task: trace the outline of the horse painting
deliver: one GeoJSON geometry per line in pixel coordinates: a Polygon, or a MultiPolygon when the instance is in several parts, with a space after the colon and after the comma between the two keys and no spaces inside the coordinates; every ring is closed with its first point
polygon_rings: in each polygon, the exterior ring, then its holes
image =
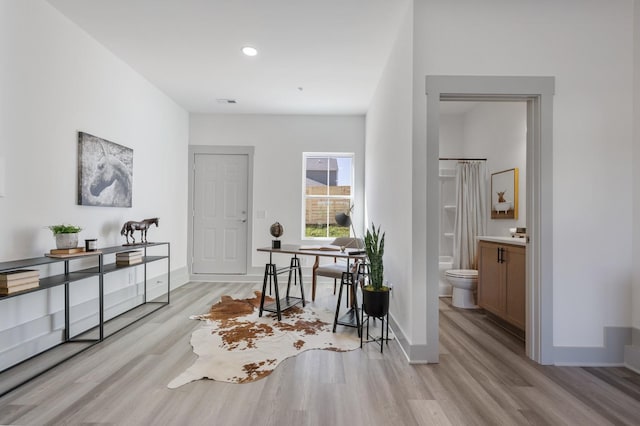
{"type": "Polygon", "coordinates": [[[80,132],[79,137],[79,197],[78,204],[100,206],[131,207],[132,203],[132,171],[133,153],[131,149],[85,133],[80,132]]]}
{"type": "Polygon", "coordinates": [[[141,243],[147,243],[147,231],[153,223],[158,227],[159,225],[159,218],[151,218],[149,219],[145,219],[139,222],[133,221],[129,221],[124,224],[121,230],[121,235],[125,236],[126,240],[128,246],[129,244],[129,235],[132,240],[132,244],[136,244],[134,236],[134,231],[141,231],[141,243]]]}

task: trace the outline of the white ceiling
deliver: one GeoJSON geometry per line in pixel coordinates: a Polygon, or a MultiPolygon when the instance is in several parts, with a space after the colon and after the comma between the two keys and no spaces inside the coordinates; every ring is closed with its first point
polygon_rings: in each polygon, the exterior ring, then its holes
{"type": "Polygon", "coordinates": [[[408,0],[63,0],[48,0],[53,6],[187,110],[197,113],[320,114],[364,114],[367,109],[396,36],[402,16],[408,5],[408,0]],[[250,44],[259,50],[258,56],[252,58],[242,55],[241,47],[250,44]],[[220,104],[218,98],[238,100],[236,104],[220,104]]]}

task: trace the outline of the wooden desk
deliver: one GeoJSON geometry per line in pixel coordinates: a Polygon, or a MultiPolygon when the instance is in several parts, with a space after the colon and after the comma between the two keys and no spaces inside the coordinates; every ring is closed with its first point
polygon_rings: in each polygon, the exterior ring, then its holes
{"type": "Polygon", "coordinates": [[[272,256],[274,253],[293,254],[295,258],[299,255],[310,256],[315,256],[315,261],[313,266],[312,281],[312,301],[315,301],[316,287],[316,279],[315,272],[319,265],[319,257],[327,257],[338,258],[347,260],[347,269],[348,271],[350,261],[358,259],[361,260],[366,260],[366,255],[360,251],[358,254],[352,254],[352,252],[358,252],[358,249],[347,249],[343,252],[336,250],[320,250],[300,249],[301,245],[283,244],[280,249],[275,249],[268,247],[258,248],[257,251],[263,252],[267,252],[270,254],[269,263],[273,265],[272,256]]]}

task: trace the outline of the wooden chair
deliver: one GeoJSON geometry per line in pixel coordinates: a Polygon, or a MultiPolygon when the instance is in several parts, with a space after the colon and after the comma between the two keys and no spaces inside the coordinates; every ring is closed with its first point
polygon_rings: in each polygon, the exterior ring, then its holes
{"type": "MultiPolygon", "coordinates": [[[[329,277],[334,279],[334,296],[336,293],[337,281],[341,280],[343,272],[347,271],[347,264],[346,260],[334,258],[332,263],[323,264],[314,268],[312,278],[312,285],[315,290],[317,280],[317,276],[329,277]]],[[[329,244],[347,248],[363,248],[364,244],[363,240],[359,238],[341,237],[336,239],[329,244]]],[[[355,269],[353,272],[357,272],[355,269]]]]}

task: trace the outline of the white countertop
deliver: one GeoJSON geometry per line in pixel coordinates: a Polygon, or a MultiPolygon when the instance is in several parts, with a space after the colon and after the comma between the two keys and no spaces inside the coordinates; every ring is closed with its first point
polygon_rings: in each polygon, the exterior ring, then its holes
{"type": "Polygon", "coordinates": [[[477,239],[478,240],[493,242],[508,244],[523,246],[527,245],[526,244],[526,238],[517,238],[505,236],[478,236],[477,239]]]}

